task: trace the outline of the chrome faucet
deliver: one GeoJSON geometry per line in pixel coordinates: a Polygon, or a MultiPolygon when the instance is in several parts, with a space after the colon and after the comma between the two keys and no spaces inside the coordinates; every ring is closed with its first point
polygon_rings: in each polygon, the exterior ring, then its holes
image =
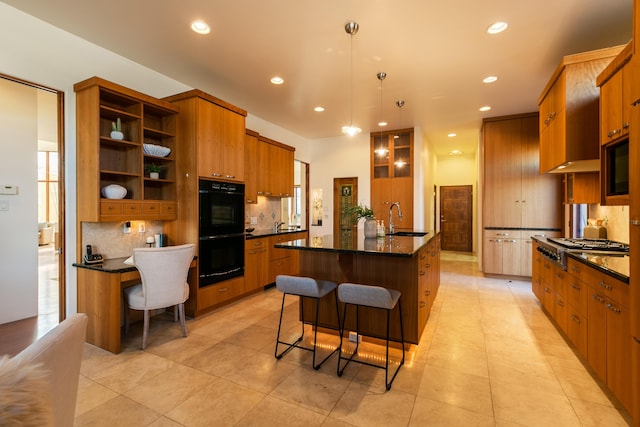
{"type": "Polygon", "coordinates": [[[285,224],[284,222],[280,222],[276,221],[274,224],[274,232],[278,232],[278,231],[280,227],[281,226],[285,224]]]}
{"type": "Polygon", "coordinates": [[[402,213],[399,202],[395,202],[391,204],[389,211],[389,221],[388,226],[389,228],[388,233],[390,234],[394,233],[395,229],[395,227],[392,220],[393,206],[396,206],[398,211],[398,217],[401,221],[403,216],[402,213]]]}

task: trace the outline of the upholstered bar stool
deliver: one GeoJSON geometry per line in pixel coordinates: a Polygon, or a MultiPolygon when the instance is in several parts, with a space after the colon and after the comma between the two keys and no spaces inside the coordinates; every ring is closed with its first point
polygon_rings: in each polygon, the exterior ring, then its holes
{"type": "Polygon", "coordinates": [[[338,298],[344,305],[344,310],[342,318],[342,324],[340,328],[341,341],[338,353],[338,365],[337,372],[338,376],[342,376],[345,368],[351,361],[385,370],[385,384],[388,391],[391,387],[393,382],[405,360],[404,341],[404,337],[402,319],[402,312],[400,300],[401,293],[399,291],[378,286],[367,285],[348,283],[342,283],[338,288],[338,298]],[[362,306],[386,310],[386,346],[385,365],[381,366],[364,360],[353,359],[357,354],[360,342],[359,321],[359,307],[362,306]],[[389,382],[389,344],[390,314],[397,304],[398,308],[399,322],[401,335],[402,355],[401,362],[389,382]],[[342,335],[346,324],[347,308],[350,304],[356,306],[356,332],[358,336],[355,349],[349,358],[342,356],[342,335]],[[347,360],[347,362],[341,368],[341,360],[347,360]]]}
{"type": "Polygon", "coordinates": [[[316,280],[308,277],[304,277],[283,275],[276,276],[276,288],[283,293],[283,297],[275,349],[275,357],[279,359],[293,348],[297,348],[313,352],[313,369],[318,370],[326,360],[339,350],[338,346],[327,356],[321,362],[316,365],[316,353],[319,305],[320,300],[330,293],[334,294],[336,305],[336,312],[339,320],[339,312],[337,298],[335,291],[337,285],[333,282],[322,280],[316,280]],[[302,333],[293,343],[280,341],[280,335],[284,310],[285,299],[286,295],[296,295],[300,297],[306,297],[315,299],[316,314],[315,318],[313,348],[306,347],[300,344],[304,337],[304,327],[306,322],[304,320],[304,304],[301,304],[301,319],[302,333]],[[280,354],[278,351],[280,343],[288,346],[280,354]]]}

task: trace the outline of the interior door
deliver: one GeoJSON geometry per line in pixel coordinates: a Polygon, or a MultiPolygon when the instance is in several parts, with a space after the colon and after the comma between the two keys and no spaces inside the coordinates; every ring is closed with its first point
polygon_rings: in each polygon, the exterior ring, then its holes
{"type": "Polygon", "coordinates": [[[459,186],[444,186],[440,187],[440,214],[441,246],[442,250],[446,250],[468,252],[472,251],[472,185],[461,185],[459,186]]]}
{"type": "Polygon", "coordinates": [[[351,215],[345,214],[345,210],[357,204],[358,202],[358,177],[352,177],[350,178],[334,178],[333,199],[334,212],[333,213],[333,222],[334,226],[333,233],[334,236],[340,236],[345,242],[347,237],[355,235],[357,224],[352,224],[351,215]]]}

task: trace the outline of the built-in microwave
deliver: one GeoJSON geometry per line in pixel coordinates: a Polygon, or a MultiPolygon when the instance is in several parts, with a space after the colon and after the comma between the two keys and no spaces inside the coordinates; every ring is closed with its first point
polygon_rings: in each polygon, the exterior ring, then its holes
{"type": "Polygon", "coordinates": [[[238,183],[231,183],[200,179],[199,184],[199,236],[204,237],[239,234],[244,234],[244,184],[238,183]]]}
{"type": "Polygon", "coordinates": [[[603,202],[607,204],[628,204],[629,184],[629,139],[626,138],[619,141],[613,142],[602,147],[601,170],[603,202]]]}

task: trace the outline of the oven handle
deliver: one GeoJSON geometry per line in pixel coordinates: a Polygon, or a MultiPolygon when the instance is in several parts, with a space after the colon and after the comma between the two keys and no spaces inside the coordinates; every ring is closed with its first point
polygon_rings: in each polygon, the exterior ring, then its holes
{"type": "Polygon", "coordinates": [[[203,274],[199,276],[202,278],[204,278],[213,277],[222,276],[239,271],[243,269],[243,267],[239,267],[223,272],[219,272],[207,274],[203,274]]]}
{"type": "Polygon", "coordinates": [[[199,240],[213,240],[225,238],[236,237],[244,237],[246,233],[233,233],[231,234],[214,235],[208,236],[201,236],[200,235],[199,240]]]}

